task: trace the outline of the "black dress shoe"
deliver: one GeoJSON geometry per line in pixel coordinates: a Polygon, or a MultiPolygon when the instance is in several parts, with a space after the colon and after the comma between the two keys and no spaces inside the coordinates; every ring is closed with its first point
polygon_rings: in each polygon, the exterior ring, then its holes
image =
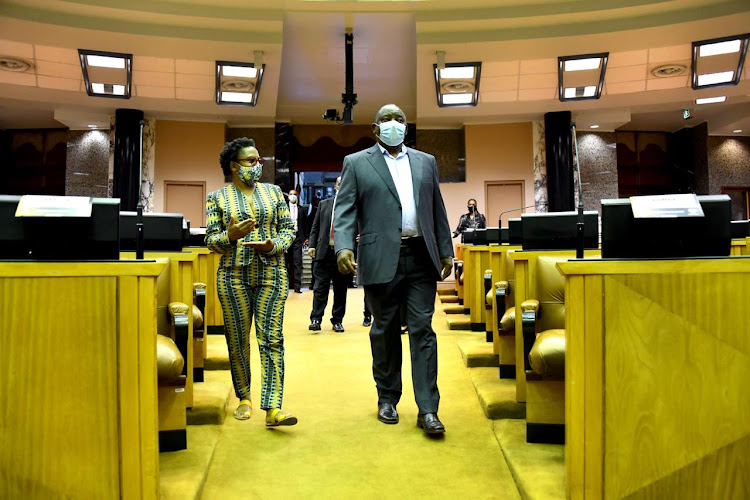
{"type": "Polygon", "coordinates": [[[397,424],[399,421],[399,419],[395,404],[390,403],[379,403],[378,420],[384,423],[389,424],[397,424]]]}
{"type": "Polygon", "coordinates": [[[339,333],[343,333],[345,330],[342,324],[340,323],[335,323],[334,321],[333,326],[333,331],[339,333]]]}
{"type": "Polygon", "coordinates": [[[301,289],[299,288],[294,288],[294,292],[297,293],[302,293],[301,289]]]}
{"type": "Polygon", "coordinates": [[[309,330],[314,331],[320,331],[321,329],[321,321],[316,319],[312,319],[314,320],[311,320],[311,324],[309,326],[309,330]]]}
{"type": "Polygon", "coordinates": [[[418,415],[417,423],[417,427],[424,430],[425,434],[441,434],[445,432],[445,428],[438,418],[437,413],[428,413],[423,415],[418,415]]]}
{"type": "Polygon", "coordinates": [[[365,317],[363,322],[363,326],[367,327],[371,326],[372,322],[371,317],[365,317]]]}

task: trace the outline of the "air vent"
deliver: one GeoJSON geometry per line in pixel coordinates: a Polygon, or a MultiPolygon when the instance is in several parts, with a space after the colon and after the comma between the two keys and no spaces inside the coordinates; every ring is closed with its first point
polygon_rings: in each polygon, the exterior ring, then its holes
{"type": "Polygon", "coordinates": [[[651,74],[656,77],[663,78],[671,77],[675,77],[683,74],[686,70],[687,66],[680,64],[664,64],[656,67],[651,70],[651,74]]]}
{"type": "Polygon", "coordinates": [[[31,64],[23,60],[11,57],[5,56],[0,56],[0,70],[16,72],[22,72],[30,70],[32,66],[31,64]]]}
{"type": "Polygon", "coordinates": [[[254,89],[254,85],[252,82],[245,80],[227,80],[222,82],[221,86],[221,90],[225,91],[234,92],[252,92],[254,89]]]}
{"type": "Polygon", "coordinates": [[[464,81],[448,81],[450,82],[443,83],[441,87],[443,92],[450,93],[469,93],[474,91],[474,84],[470,82],[464,81]]]}

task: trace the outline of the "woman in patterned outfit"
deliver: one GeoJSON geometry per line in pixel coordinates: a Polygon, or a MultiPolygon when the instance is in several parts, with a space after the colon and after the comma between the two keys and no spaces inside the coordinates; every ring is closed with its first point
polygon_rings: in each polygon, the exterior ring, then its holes
{"type": "Polygon", "coordinates": [[[486,228],[486,217],[477,211],[477,204],[476,200],[472,198],[467,201],[467,207],[468,213],[461,215],[457,228],[452,235],[454,238],[465,231],[467,229],[481,229],[486,228]]]}
{"type": "Polygon", "coordinates": [[[260,408],[266,411],[266,426],[295,425],[298,418],[281,410],[284,378],[284,342],[282,329],[285,301],[288,295],[288,278],[283,256],[295,237],[294,224],[279,186],[258,182],[263,172],[259,154],[252,139],[239,138],[224,145],[220,155],[220,164],[227,180],[231,179],[232,184],[209,194],[206,204],[206,244],[209,249],[222,255],[217,272],[217,291],[222,305],[232,378],[236,394],[240,403],[233,416],[239,420],[249,419],[252,411],[250,396],[250,352],[249,333],[254,318],[262,368],[261,399],[260,408]]]}

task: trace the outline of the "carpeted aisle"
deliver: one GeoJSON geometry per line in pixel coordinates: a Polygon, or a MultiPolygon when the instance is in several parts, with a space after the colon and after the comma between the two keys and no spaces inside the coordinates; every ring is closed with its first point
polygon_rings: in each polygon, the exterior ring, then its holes
{"type": "Polygon", "coordinates": [[[300,423],[294,427],[266,429],[263,414],[257,407],[259,388],[257,347],[253,345],[252,369],[255,412],[249,421],[239,422],[228,416],[224,423],[202,491],[202,499],[244,498],[426,498],[430,497],[521,498],[494,435],[492,424],[484,415],[457,346],[457,340],[474,334],[470,332],[448,330],[444,312],[436,312],[434,321],[439,343],[439,385],[441,392],[440,416],[448,431],[443,439],[428,438],[416,426],[417,409],[413,398],[407,340],[404,335],[404,394],[398,408],[401,420],[398,425],[386,425],[376,421],[377,399],[371,372],[371,359],[366,327],[361,326],[363,290],[349,289],[347,314],[344,321],[345,334],[332,333],[329,320],[330,303],[321,334],[313,335],[307,330],[312,293],[290,294],[285,315],[286,354],[286,384],[284,408],[299,417],[300,423]]]}

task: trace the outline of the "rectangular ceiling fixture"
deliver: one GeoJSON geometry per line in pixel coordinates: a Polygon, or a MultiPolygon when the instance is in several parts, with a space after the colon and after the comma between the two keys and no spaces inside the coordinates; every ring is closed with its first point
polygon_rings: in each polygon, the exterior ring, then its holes
{"type": "Polygon", "coordinates": [[[112,98],[127,99],[131,98],[132,68],[132,54],[108,52],[82,49],[78,49],[79,57],[86,91],[89,96],[108,97],[112,98]]]}
{"type": "Polygon", "coordinates": [[[608,53],[600,53],[558,57],[558,89],[560,101],[571,101],[597,99],[601,98],[608,57],[608,53]]]}
{"type": "Polygon", "coordinates": [[[216,103],[220,105],[251,106],[256,105],[264,71],[266,65],[253,63],[222,61],[216,61],[216,103]]]}
{"type": "Polygon", "coordinates": [[[480,77],[481,73],[481,62],[470,62],[466,63],[449,63],[433,65],[436,86],[437,102],[439,107],[453,107],[476,106],[478,102],[480,77]]]}
{"type": "Polygon", "coordinates": [[[736,85],[739,83],[747,51],[750,34],[745,34],[693,42],[692,46],[692,89],[702,89],[732,85],[736,85]]]}

